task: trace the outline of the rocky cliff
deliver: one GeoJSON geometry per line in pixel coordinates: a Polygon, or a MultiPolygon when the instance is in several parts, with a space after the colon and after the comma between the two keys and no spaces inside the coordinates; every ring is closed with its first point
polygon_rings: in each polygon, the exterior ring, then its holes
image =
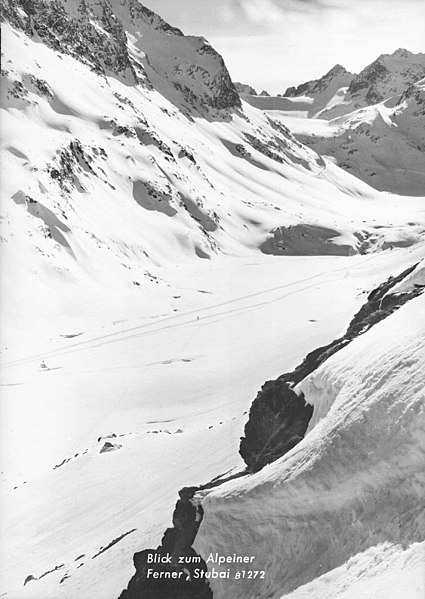
{"type": "Polygon", "coordinates": [[[391,54],[382,54],[373,62],[355,76],[349,86],[348,91],[352,98],[353,102],[369,105],[382,101],[388,98],[402,94],[406,88],[425,76],[425,54],[416,54],[400,48],[391,54]]]}
{"type": "Polygon", "coordinates": [[[136,0],[82,0],[76,2],[69,0],[19,0],[15,2],[4,0],[1,17],[31,37],[42,42],[59,53],[65,53],[88,65],[98,74],[117,77],[128,85],[137,84],[148,86],[157,85],[159,76],[161,92],[183,108],[203,112],[210,110],[233,109],[240,106],[240,100],[222,58],[204,38],[186,36],[178,29],[171,26],[136,0]]]}
{"type": "Polygon", "coordinates": [[[303,439],[313,412],[313,407],[305,402],[303,393],[298,394],[292,389],[315,370],[326,360],[357,337],[388,316],[408,301],[423,292],[421,287],[417,287],[406,293],[391,293],[391,289],[413,272],[416,265],[391,278],[370,293],[367,301],[353,318],[345,334],[340,338],[323,347],[313,350],[292,372],[283,374],[275,380],[266,382],[258,394],[251,407],[248,421],[245,427],[245,436],[241,439],[240,452],[250,471],[255,472],[277,459],[289,451],[303,439]]]}

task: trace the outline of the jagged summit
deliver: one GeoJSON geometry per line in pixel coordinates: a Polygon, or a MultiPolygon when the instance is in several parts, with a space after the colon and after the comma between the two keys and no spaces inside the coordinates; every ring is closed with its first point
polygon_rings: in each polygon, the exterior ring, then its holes
{"type": "Polygon", "coordinates": [[[294,97],[304,95],[309,95],[324,91],[327,88],[335,83],[335,78],[338,78],[338,85],[347,85],[355,76],[344,68],[341,64],[337,64],[329,70],[325,75],[320,78],[303,83],[296,87],[289,87],[284,94],[285,97],[294,97]]]}
{"type": "Polygon", "coordinates": [[[352,81],[348,89],[348,93],[358,106],[363,105],[370,105],[401,94],[407,87],[425,76],[425,54],[415,54],[404,49],[400,48],[391,54],[382,54],[378,58],[359,73],[352,81]]]}
{"type": "Polygon", "coordinates": [[[397,48],[392,55],[395,57],[406,58],[409,56],[413,55],[413,53],[404,48],[397,48]]]}
{"type": "Polygon", "coordinates": [[[343,73],[349,73],[345,67],[337,63],[334,67],[331,68],[325,76],[332,76],[337,75],[343,73]]]}
{"type": "Polygon", "coordinates": [[[191,110],[232,109],[240,106],[240,101],[225,64],[219,53],[202,37],[186,36],[136,0],[80,0],[76,2],[69,0],[19,0],[15,2],[5,0],[2,9],[2,19],[58,52],[68,54],[87,65],[100,75],[117,77],[128,85],[142,84],[148,87],[159,85],[161,93],[180,107],[185,106],[191,110]]]}
{"type": "MultiPolygon", "coordinates": [[[[413,84],[425,76],[425,54],[420,53],[415,54],[403,48],[399,48],[391,54],[382,54],[374,61],[357,74],[350,73],[342,65],[337,64],[321,78],[302,83],[296,87],[289,87],[284,94],[285,97],[294,98],[301,96],[313,97],[316,102],[320,94],[332,87],[332,89],[347,87],[340,101],[329,106],[320,114],[321,118],[332,118],[359,108],[381,102],[388,98],[401,95],[409,85],[413,84]]],[[[309,116],[317,116],[310,113],[309,116]]]]}
{"type": "Polygon", "coordinates": [[[338,165],[378,189],[409,195],[423,196],[425,192],[425,163],[424,152],[425,144],[424,101],[425,53],[413,53],[404,48],[399,48],[390,54],[382,54],[354,76],[338,63],[324,77],[287,89],[284,97],[270,99],[255,97],[243,97],[246,101],[263,110],[270,111],[295,133],[299,140],[319,153],[334,158],[338,165]]]}

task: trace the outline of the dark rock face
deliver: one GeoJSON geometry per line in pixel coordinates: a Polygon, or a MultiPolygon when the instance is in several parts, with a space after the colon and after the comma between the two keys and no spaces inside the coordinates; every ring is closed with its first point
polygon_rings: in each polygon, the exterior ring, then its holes
{"type": "Polygon", "coordinates": [[[113,4],[107,0],[9,0],[3,0],[1,18],[30,36],[41,41],[58,53],[67,54],[87,65],[100,76],[116,76],[128,85],[140,84],[149,89],[153,89],[148,73],[156,72],[155,79],[160,75],[159,91],[173,103],[180,96],[179,108],[202,114],[211,110],[235,109],[241,106],[240,99],[221,55],[202,38],[187,37],[178,29],[171,26],[136,0],[122,0],[113,4]],[[132,34],[137,40],[137,47],[145,54],[142,62],[130,54],[126,34],[132,34]],[[158,46],[162,47],[164,56],[160,56],[157,50],[158,46]]]}
{"type": "Polygon", "coordinates": [[[425,115],[425,86],[421,86],[420,84],[411,84],[405,91],[401,96],[397,104],[401,104],[406,101],[406,102],[411,104],[415,107],[412,112],[412,116],[417,117],[425,115]]]}
{"type": "Polygon", "coordinates": [[[222,57],[212,46],[205,42],[197,51],[201,55],[207,54],[212,57],[219,67],[218,71],[210,83],[210,88],[213,93],[211,104],[214,108],[221,109],[240,107],[241,103],[239,96],[231,79],[229,73],[222,57]]]}
{"type": "Polygon", "coordinates": [[[404,49],[398,49],[391,55],[383,54],[359,73],[351,82],[348,91],[354,98],[366,90],[365,97],[366,104],[370,105],[382,101],[390,96],[396,96],[402,93],[408,87],[425,76],[425,56],[422,54],[413,54],[404,49]]]}
{"type": "Polygon", "coordinates": [[[173,527],[166,530],[160,545],[157,549],[146,549],[135,554],[133,559],[136,572],[130,581],[126,590],[122,592],[119,599],[212,599],[212,593],[206,580],[202,577],[194,578],[194,569],[208,571],[205,562],[197,555],[192,546],[202,519],[203,511],[201,506],[194,506],[191,501],[198,487],[188,487],[179,491],[179,496],[173,516],[173,527]],[[152,571],[158,574],[165,573],[173,577],[161,577],[155,578],[152,571]],[[151,563],[156,560],[160,563],[151,563]]]}
{"type": "Polygon", "coordinates": [[[286,453],[302,440],[313,412],[313,407],[305,403],[303,396],[298,396],[289,386],[294,383],[291,379],[291,372],[273,381],[269,381],[265,383],[251,406],[249,420],[245,427],[245,437],[241,438],[240,453],[250,470],[254,472],[286,453]]]}
{"type": "Polygon", "coordinates": [[[294,86],[287,88],[283,95],[283,96],[288,97],[294,97],[302,95],[306,94],[304,93],[309,90],[309,87],[312,82],[306,82],[296,87],[294,86]]]}
{"type": "Polygon", "coordinates": [[[416,264],[396,277],[391,277],[384,283],[370,293],[366,302],[352,320],[344,336],[323,347],[317,349],[308,354],[302,363],[291,372],[282,375],[273,381],[268,381],[259,392],[251,407],[248,421],[245,427],[245,436],[241,439],[240,453],[247,465],[250,472],[255,472],[284,455],[302,439],[306,431],[313,412],[312,406],[306,404],[303,395],[298,395],[291,389],[315,370],[327,359],[357,337],[388,316],[412,298],[422,293],[423,289],[416,288],[405,294],[390,294],[391,288],[412,272],[416,264]]]}
{"type": "Polygon", "coordinates": [[[372,86],[381,80],[385,79],[389,74],[387,67],[378,59],[367,67],[358,75],[354,78],[349,87],[348,92],[353,95],[362,89],[369,88],[368,93],[374,94],[372,86]]]}

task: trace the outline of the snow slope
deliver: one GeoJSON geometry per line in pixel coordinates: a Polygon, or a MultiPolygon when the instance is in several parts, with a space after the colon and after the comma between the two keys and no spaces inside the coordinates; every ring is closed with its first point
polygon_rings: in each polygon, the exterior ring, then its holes
{"type": "Polygon", "coordinates": [[[2,591],[12,598],[117,597],[133,573],[132,554],[142,548],[156,546],[170,521],[178,489],[184,486],[204,483],[217,475],[243,467],[237,448],[252,399],[263,381],[295,366],[309,350],[340,335],[370,289],[393,272],[397,272],[424,256],[422,247],[351,257],[276,257],[226,258],[162,270],[175,296],[174,309],[160,314],[161,290],[150,302],[137,305],[126,302],[116,313],[121,322],[112,321],[104,310],[95,321],[86,315],[86,328],[81,330],[82,317],[55,319],[56,332],[51,322],[51,336],[31,354],[29,342],[2,357],[2,415],[11,430],[1,441],[3,461],[3,506],[1,560],[2,591]],[[119,446],[116,450],[100,453],[106,441],[119,446]],[[130,531],[128,535],[95,558],[100,550],[130,531]],[[22,585],[29,575],[37,579],[22,585]],[[43,359],[49,370],[39,367],[43,359]]]}
{"type": "MultiPolygon", "coordinates": [[[[311,348],[330,341],[344,329],[367,291],[423,256],[425,213],[421,199],[381,194],[299,143],[280,123],[245,103],[241,108],[222,60],[203,39],[187,37],[132,1],[86,2],[86,13],[75,13],[75,2],[40,3],[5,3],[2,117],[2,267],[1,356],[2,434],[1,439],[3,503],[6,516],[1,522],[1,592],[10,599],[113,598],[124,588],[132,573],[131,555],[142,547],[156,545],[169,522],[178,489],[242,467],[237,448],[252,398],[263,381],[296,364],[311,348]],[[267,256],[260,250],[276,229],[292,226],[326,227],[336,233],[327,246],[350,245],[353,256],[267,256]]],[[[304,246],[301,233],[296,250],[304,246]]]]}
{"type": "MultiPolygon", "coordinates": [[[[220,554],[255,555],[255,569],[267,572],[264,580],[210,580],[215,597],[286,597],[363,597],[373,599],[384,596],[418,598],[424,594],[423,559],[425,525],[423,502],[425,479],[423,468],[425,415],[424,410],[424,297],[420,296],[330,358],[298,387],[322,414],[305,438],[290,452],[258,473],[235,480],[206,493],[202,499],[205,515],[195,542],[196,549],[204,556],[216,551],[220,554]]],[[[233,571],[238,567],[226,564],[233,571]]]]}
{"type": "MultiPolygon", "coordinates": [[[[151,297],[168,282],[161,279],[160,268],[178,262],[210,258],[220,254],[248,255],[258,249],[277,227],[305,223],[333,229],[357,251],[359,230],[389,244],[398,241],[401,227],[412,244],[423,236],[421,223],[422,203],[384,197],[299,144],[280,124],[246,105],[243,112],[205,108],[208,118],[189,118],[153,88],[126,85],[114,77],[104,78],[68,54],[60,54],[5,25],[3,39],[9,58],[5,62],[5,106],[2,117],[4,186],[2,238],[5,260],[3,283],[6,290],[5,321],[13,323],[13,341],[33,323],[32,312],[48,316],[40,322],[39,334],[44,335],[55,318],[84,313],[95,319],[103,309],[112,314],[122,301],[114,299],[116,290],[136,303],[151,297]]],[[[5,324],[4,348],[12,344],[5,324]]],[[[165,294],[171,302],[173,291],[165,294]]]]}

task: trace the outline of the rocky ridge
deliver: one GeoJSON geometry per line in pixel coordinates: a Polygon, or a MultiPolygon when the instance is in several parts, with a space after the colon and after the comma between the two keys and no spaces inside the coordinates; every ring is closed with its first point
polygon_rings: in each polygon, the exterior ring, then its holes
{"type": "Polygon", "coordinates": [[[316,100],[331,84],[336,89],[337,87],[346,89],[340,101],[311,116],[328,120],[348,113],[363,107],[370,106],[393,97],[398,101],[407,88],[423,78],[425,74],[425,54],[421,53],[416,54],[400,48],[391,54],[383,54],[357,74],[350,73],[340,65],[335,65],[329,72],[319,79],[309,81],[298,86],[288,88],[282,96],[292,98],[308,96],[316,100]]]}
{"type": "Polygon", "coordinates": [[[342,87],[351,84],[352,80],[356,77],[356,75],[347,71],[341,64],[337,64],[329,70],[325,75],[318,79],[312,80],[295,87],[289,87],[282,95],[286,97],[294,97],[306,95],[313,95],[322,92],[337,80],[337,86],[342,87]]]}
{"type": "Polygon", "coordinates": [[[250,85],[238,82],[234,82],[235,88],[238,93],[241,94],[258,95],[257,91],[251,86],[250,85]]]}
{"type": "Polygon", "coordinates": [[[114,76],[129,85],[141,84],[147,87],[151,86],[152,71],[163,76],[167,83],[169,97],[177,96],[182,104],[202,111],[239,108],[240,100],[221,56],[203,39],[185,35],[178,29],[170,25],[136,0],[80,0],[76,2],[69,0],[19,0],[15,2],[5,0],[2,5],[1,18],[33,38],[39,40],[59,53],[67,53],[88,66],[103,77],[114,76]],[[157,51],[158,47],[169,48],[170,38],[179,49],[178,54],[173,47],[165,58],[157,51]],[[131,50],[137,46],[137,53],[131,50]],[[170,60],[172,54],[175,60],[170,60]]]}
{"type": "Polygon", "coordinates": [[[354,77],[349,86],[348,93],[351,96],[355,109],[359,103],[369,105],[377,103],[391,97],[401,95],[407,87],[411,85],[425,76],[425,54],[416,54],[400,48],[391,54],[383,54],[354,77]]]}
{"type": "Polygon", "coordinates": [[[321,155],[332,157],[338,165],[379,190],[407,195],[422,196],[425,192],[425,166],[423,150],[425,141],[424,92],[425,54],[415,54],[404,49],[398,49],[394,53],[381,55],[358,74],[346,80],[344,87],[332,86],[332,71],[336,74],[335,82],[343,68],[338,65],[322,78],[287,90],[284,97],[275,99],[274,103],[267,103],[260,97],[251,98],[244,96],[245,100],[264,110],[278,110],[282,116],[282,122],[291,127],[292,112],[296,118],[301,112],[304,116],[321,121],[320,125],[294,123],[296,137],[321,155]]]}

